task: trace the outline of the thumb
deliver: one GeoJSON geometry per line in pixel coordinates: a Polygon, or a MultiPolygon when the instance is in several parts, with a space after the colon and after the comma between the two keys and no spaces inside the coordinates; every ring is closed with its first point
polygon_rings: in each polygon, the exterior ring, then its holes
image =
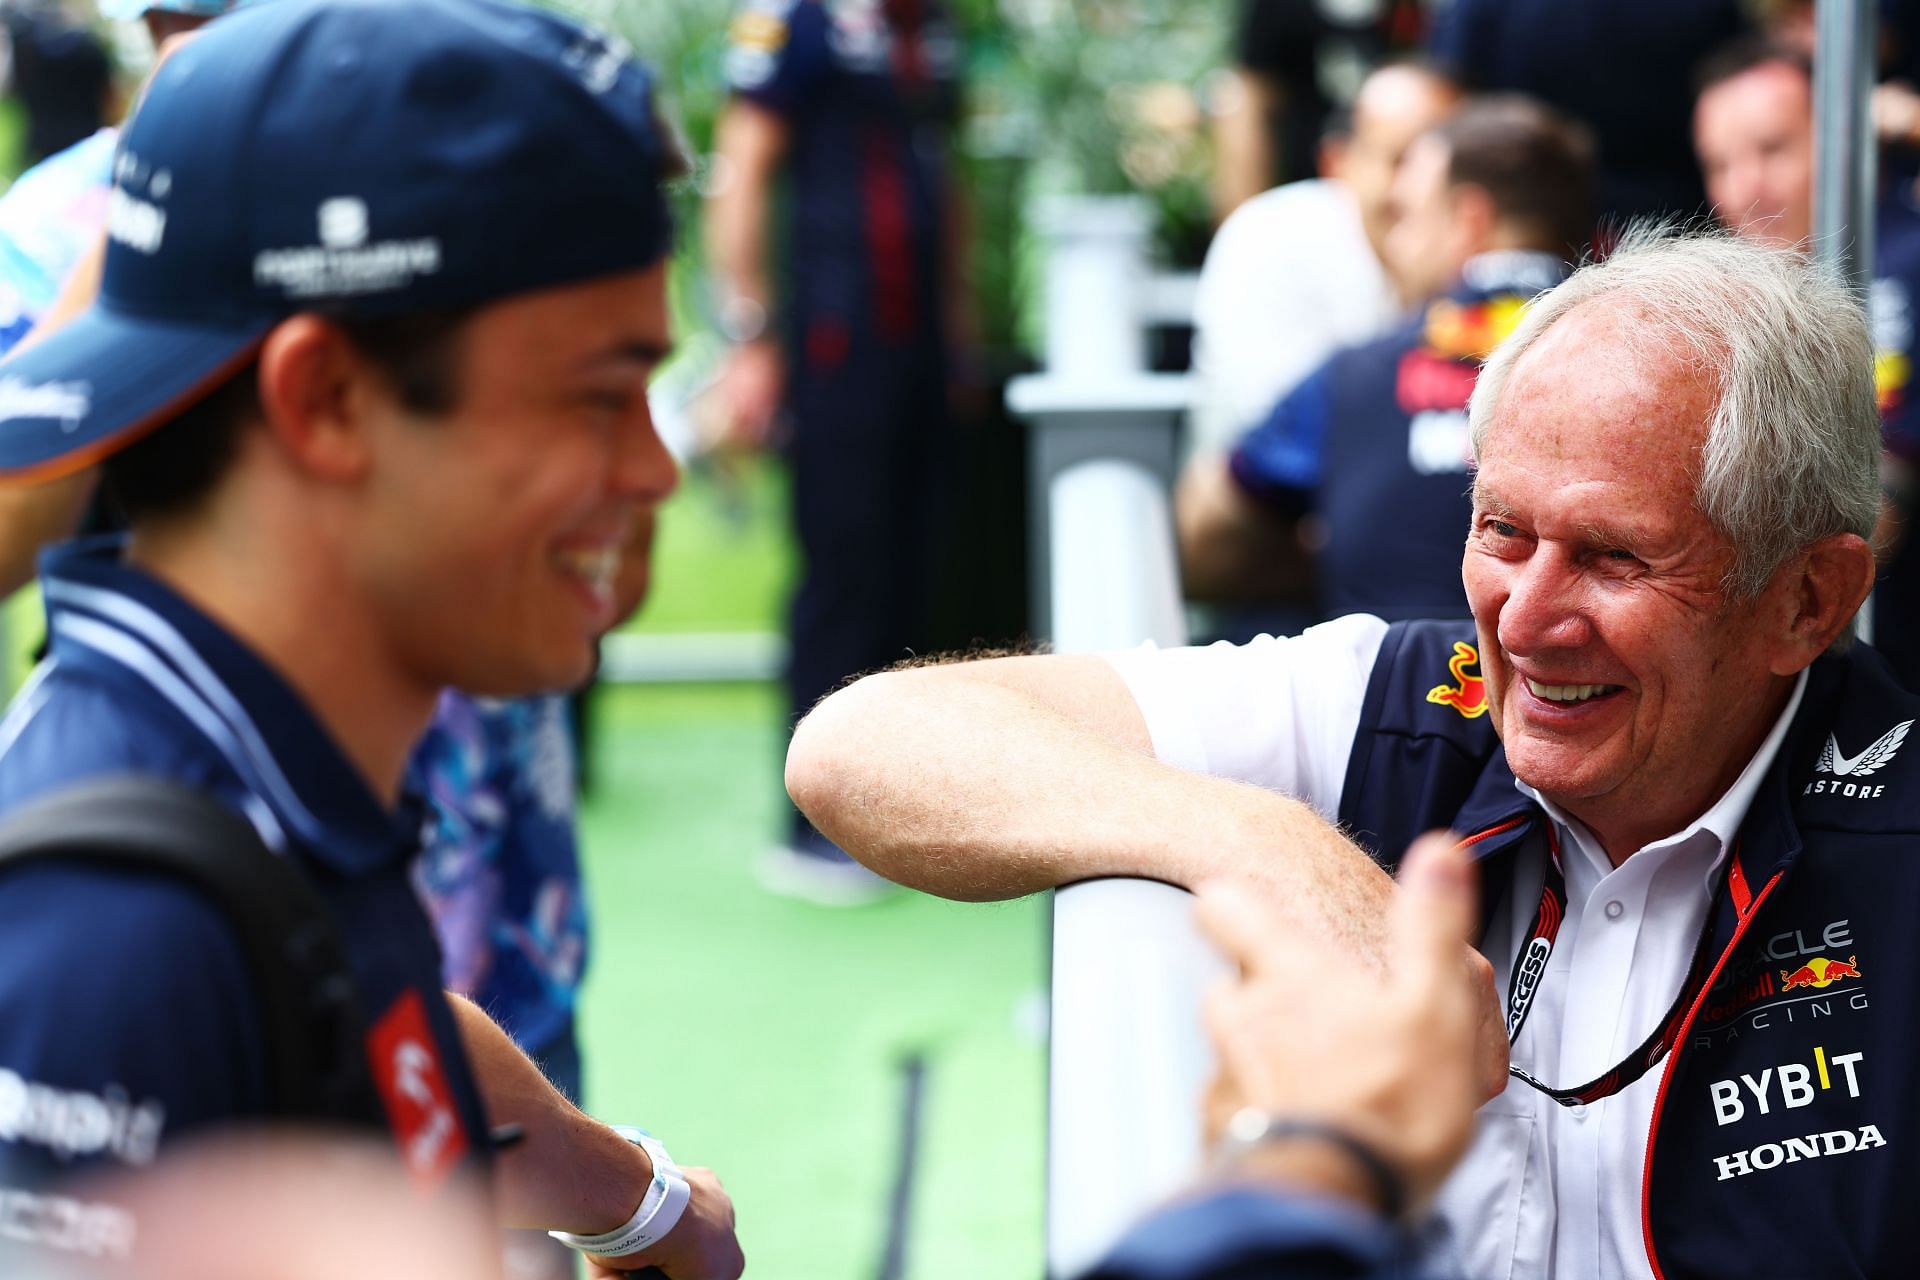
{"type": "Polygon", "coordinates": [[[1431,832],[1414,841],[1401,865],[1398,888],[1388,915],[1388,961],[1396,985],[1429,986],[1456,971],[1460,946],[1470,943],[1477,929],[1477,895],[1474,870],[1467,852],[1446,832],[1431,832]]]}

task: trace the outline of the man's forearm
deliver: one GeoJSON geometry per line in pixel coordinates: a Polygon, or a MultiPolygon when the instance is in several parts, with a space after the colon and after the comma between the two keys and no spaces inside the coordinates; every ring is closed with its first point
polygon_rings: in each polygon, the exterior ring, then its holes
{"type": "Polygon", "coordinates": [[[1183,473],[1176,492],[1175,517],[1183,589],[1187,599],[1207,601],[1269,600],[1306,595],[1311,586],[1312,568],[1299,541],[1296,522],[1251,500],[1236,484],[1223,457],[1198,457],[1183,473]]]}
{"type": "Polygon", "coordinates": [[[565,1230],[589,1236],[616,1228],[632,1216],[654,1173],[646,1153],[568,1102],[492,1019],[468,1000],[448,993],[491,1125],[518,1124],[525,1136],[502,1153],[497,1163],[497,1201],[503,1226],[565,1230]]]}
{"type": "Polygon", "coordinates": [[[1095,657],[1044,657],[915,668],[866,678],[826,699],[797,729],[788,761],[788,790],[821,830],[874,870],[924,891],[967,901],[1009,898],[1084,879],[1112,876],[1151,877],[1186,886],[1223,875],[1259,883],[1278,902],[1315,918],[1369,955],[1392,882],[1367,856],[1300,801],[1249,785],[1184,772],[1154,760],[1144,723],[1112,666],[1095,657]]]}
{"type": "Polygon", "coordinates": [[[716,150],[724,175],[707,204],[704,221],[704,235],[710,268],[728,300],[743,299],[770,311],[774,301],[766,265],[772,188],[786,146],[786,127],[779,118],[762,109],[738,102],[729,106],[716,127],[716,150]]]}

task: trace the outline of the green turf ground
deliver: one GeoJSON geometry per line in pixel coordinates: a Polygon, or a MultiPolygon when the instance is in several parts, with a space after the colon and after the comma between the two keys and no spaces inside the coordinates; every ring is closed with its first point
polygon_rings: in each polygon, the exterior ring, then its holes
{"type": "Polygon", "coordinates": [[[753,883],[749,864],[780,822],[773,784],[783,744],[780,698],[768,685],[610,689],[598,714],[594,789],[582,818],[596,950],[582,1008],[590,1108],[657,1129],[679,1155],[720,1169],[738,1205],[750,1276],[770,1280],[841,1280],[878,1274],[899,1145],[902,1058],[926,1055],[926,1105],[905,1275],[917,1280],[1036,1276],[1040,1273],[1045,1054],[1038,1036],[1020,1026],[1044,980],[1044,914],[1041,902],[969,907],[911,895],[856,910],[827,910],[772,897],[753,883]]]}

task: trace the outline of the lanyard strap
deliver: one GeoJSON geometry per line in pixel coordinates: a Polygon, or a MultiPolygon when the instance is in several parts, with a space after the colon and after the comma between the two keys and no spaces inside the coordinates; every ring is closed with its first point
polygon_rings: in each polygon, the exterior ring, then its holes
{"type": "MultiPolygon", "coordinates": [[[[1709,971],[1707,962],[1713,913],[1710,906],[1695,947],[1687,977],[1662,1021],[1647,1039],[1611,1069],[1585,1084],[1566,1088],[1553,1087],[1518,1066],[1509,1066],[1510,1075],[1568,1108],[1608,1097],[1631,1085],[1666,1056],[1678,1036],[1680,1028],[1709,971]]],[[[1549,856],[1541,899],[1529,934],[1514,961],[1508,990],[1506,1020],[1510,1045],[1516,1042],[1533,1002],[1566,912],[1567,897],[1556,824],[1547,818],[1549,856]]],[[[1730,865],[1738,856],[1737,846],[1728,861],[1730,865]]]]}

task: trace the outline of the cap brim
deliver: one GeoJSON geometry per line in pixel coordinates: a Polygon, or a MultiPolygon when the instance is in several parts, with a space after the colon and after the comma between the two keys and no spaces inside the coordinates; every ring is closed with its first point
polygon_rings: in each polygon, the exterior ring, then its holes
{"type": "Polygon", "coordinates": [[[98,303],[63,327],[0,362],[0,483],[48,480],[82,470],[141,437],[214,388],[251,359],[273,322],[263,321],[232,328],[163,322],[124,315],[98,303]]]}

